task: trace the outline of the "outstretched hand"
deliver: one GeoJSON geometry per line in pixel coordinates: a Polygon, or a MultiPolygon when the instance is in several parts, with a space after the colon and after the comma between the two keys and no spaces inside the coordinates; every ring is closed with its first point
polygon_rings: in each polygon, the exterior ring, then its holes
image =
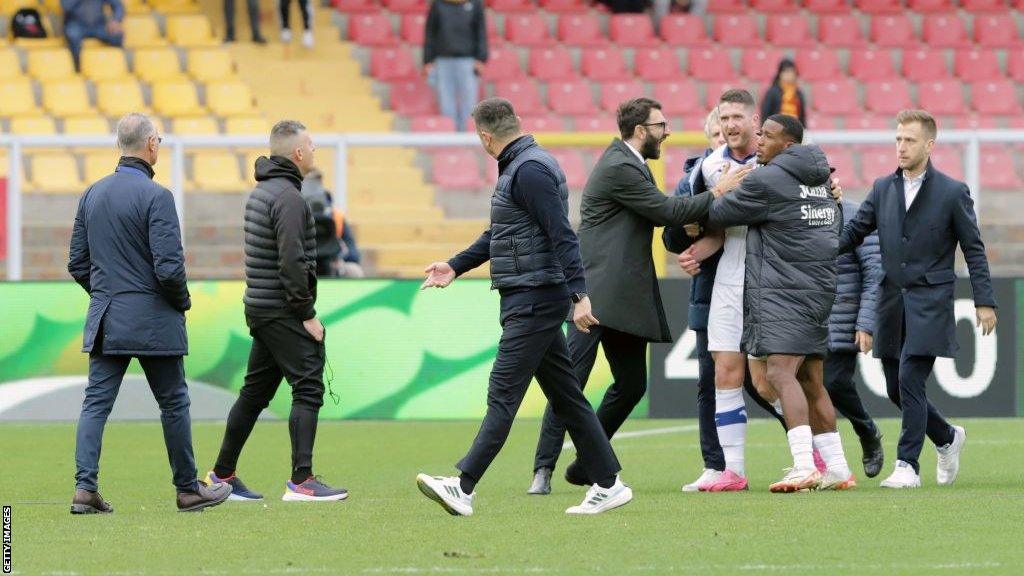
{"type": "Polygon", "coordinates": [[[421,286],[421,290],[428,288],[445,288],[455,279],[456,273],[448,263],[444,262],[436,262],[429,265],[425,270],[428,275],[426,279],[421,286]]]}
{"type": "Polygon", "coordinates": [[[712,192],[716,198],[720,197],[739,186],[745,177],[753,170],[753,166],[744,166],[736,170],[732,170],[732,164],[727,163],[723,169],[721,178],[716,185],[712,188],[712,192]]]}

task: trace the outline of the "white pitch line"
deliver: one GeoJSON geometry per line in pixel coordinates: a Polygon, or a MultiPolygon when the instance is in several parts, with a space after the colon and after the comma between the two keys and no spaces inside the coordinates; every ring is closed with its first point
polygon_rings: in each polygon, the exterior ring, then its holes
{"type": "MultiPolygon", "coordinates": [[[[697,425],[680,426],[660,428],[616,433],[612,439],[613,442],[617,440],[639,437],[696,431],[699,429],[697,425]]],[[[564,451],[573,447],[572,441],[568,441],[563,444],[562,449],[564,451]]]]}

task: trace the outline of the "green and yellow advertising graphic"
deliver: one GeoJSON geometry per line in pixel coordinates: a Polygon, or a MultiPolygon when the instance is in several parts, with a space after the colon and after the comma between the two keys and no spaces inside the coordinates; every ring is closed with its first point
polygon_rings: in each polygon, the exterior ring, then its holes
{"type": "MultiPolygon", "coordinates": [[[[405,419],[460,419],[481,417],[486,409],[487,382],[501,330],[498,321],[498,295],[490,290],[487,280],[461,280],[444,290],[419,291],[419,281],[375,280],[320,281],[316,309],[326,329],[327,368],[324,375],[341,401],[336,404],[326,395],[320,418],[405,419]]],[[[89,297],[78,285],[70,282],[0,283],[4,328],[0,333],[0,407],[4,406],[4,384],[60,376],[85,376],[88,371],[87,355],[81,352],[82,329],[89,297]]],[[[244,321],[242,299],[244,284],[238,281],[198,281],[189,283],[194,308],[186,314],[190,352],[185,361],[188,380],[235,392],[242,386],[251,341],[244,321]]],[[[599,399],[612,378],[601,356],[587,387],[587,397],[599,399]]],[[[540,417],[546,402],[538,387],[532,385],[519,414],[525,417],[540,417]]],[[[284,382],[269,409],[278,416],[286,417],[290,408],[290,389],[284,382]]],[[[134,361],[128,372],[141,375],[141,369],[134,361]]],[[[646,414],[646,406],[640,406],[636,415],[646,414]]]]}

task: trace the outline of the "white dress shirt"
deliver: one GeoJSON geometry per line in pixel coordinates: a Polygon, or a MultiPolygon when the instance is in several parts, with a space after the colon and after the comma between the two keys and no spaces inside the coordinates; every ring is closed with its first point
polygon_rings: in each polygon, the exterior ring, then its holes
{"type": "Polygon", "coordinates": [[[904,184],[905,202],[906,209],[909,210],[919,191],[925,178],[926,172],[922,172],[919,176],[912,178],[908,177],[905,170],[903,173],[904,184]]]}
{"type": "Polygon", "coordinates": [[[640,152],[627,142],[628,141],[623,140],[623,142],[632,153],[639,159],[641,163],[646,165],[646,161],[640,153],[640,152]]]}

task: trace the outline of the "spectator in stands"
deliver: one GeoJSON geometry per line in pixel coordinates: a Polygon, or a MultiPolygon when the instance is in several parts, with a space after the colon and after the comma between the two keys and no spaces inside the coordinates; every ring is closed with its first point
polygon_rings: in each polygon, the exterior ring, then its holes
{"type": "Polygon", "coordinates": [[[323,174],[315,169],[304,177],[301,192],[313,215],[316,236],[317,270],[317,277],[352,277],[361,278],[365,275],[360,265],[361,256],[356,245],[354,236],[349,227],[345,226],[345,217],[343,211],[333,206],[333,196],[323,187],[323,174]]]}
{"type": "MultiPolygon", "coordinates": [[[[311,49],[314,44],[314,39],[311,26],[312,20],[312,7],[309,0],[297,0],[302,16],[304,30],[302,40],[302,44],[306,49],[311,49]]],[[[281,33],[281,41],[286,44],[290,43],[292,39],[292,33],[290,27],[290,10],[291,0],[279,0],[280,15],[282,28],[281,33]]],[[[254,2],[259,0],[248,0],[254,2]]]]}
{"type": "Polygon", "coordinates": [[[598,3],[605,5],[614,13],[644,13],[651,4],[651,0],[598,0],[598,3]]]}
{"type": "Polygon", "coordinates": [[[771,85],[766,92],[763,98],[760,118],[767,118],[775,114],[785,114],[798,118],[803,125],[807,127],[806,114],[806,101],[803,93],[798,84],[798,71],[794,62],[790,58],[785,58],[780,61],[777,72],[771,85]]]}
{"type": "MultiPolygon", "coordinates": [[[[252,34],[252,41],[257,44],[264,44],[268,41],[261,34],[259,25],[260,21],[260,13],[258,0],[246,0],[247,8],[252,34]]],[[[224,0],[223,6],[226,31],[225,38],[225,42],[230,43],[235,41],[235,0],[224,0]]]]}
{"type": "Polygon", "coordinates": [[[656,25],[660,26],[660,23],[663,17],[670,13],[705,14],[708,0],[653,0],[653,12],[656,25]]]}
{"type": "Polygon", "coordinates": [[[64,13],[64,31],[76,70],[80,70],[80,54],[83,41],[87,38],[95,38],[106,44],[119,47],[123,45],[123,28],[122,23],[125,11],[121,0],[61,0],[61,6],[64,13]],[[110,10],[109,16],[105,9],[107,5],[110,10]]]}
{"type": "Polygon", "coordinates": [[[426,21],[423,51],[424,72],[436,90],[442,114],[452,119],[458,131],[466,131],[470,113],[477,101],[479,91],[477,78],[488,58],[488,48],[484,6],[482,0],[436,0],[431,3],[426,21]]]}

